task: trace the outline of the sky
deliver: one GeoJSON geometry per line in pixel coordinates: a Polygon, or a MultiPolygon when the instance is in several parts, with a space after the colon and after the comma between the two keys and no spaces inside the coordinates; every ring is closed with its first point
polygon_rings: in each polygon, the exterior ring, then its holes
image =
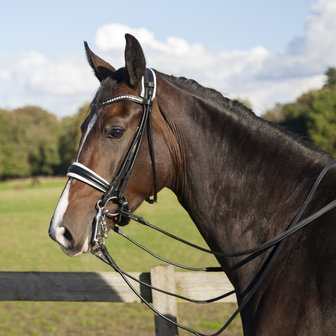
{"type": "Polygon", "coordinates": [[[276,104],[293,101],[303,92],[321,87],[325,81],[324,74],[329,66],[336,66],[336,0],[281,0],[276,1],[262,0],[172,0],[166,1],[60,0],[51,2],[43,0],[20,1],[16,0],[6,1],[0,0],[1,7],[0,16],[0,108],[12,109],[26,105],[37,105],[60,117],[75,114],[79,107],[92,99],[99,85],[86,60],[82,41],[87,41],[93,51],[117,68],[124,66],[125,32],[131,33],[141,42],[147,61],[147,66],[166,73],[195,79],[202,85],[213,88],[230,98],[248,99],[252,104],[254,110],[258,116],[276,104]]]}

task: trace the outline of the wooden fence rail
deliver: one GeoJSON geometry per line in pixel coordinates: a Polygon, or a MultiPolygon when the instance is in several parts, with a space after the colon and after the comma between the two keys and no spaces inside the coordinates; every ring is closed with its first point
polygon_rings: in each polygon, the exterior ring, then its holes
{"type": "MultiPolygon", "coordinates": [[[[82,301],[105,302],[118,302],[141,303],[140,299],[132,292],[117,273],[107,272],[94,273],[88,272],[0,272],[0,301],[82,301]]],[[[136,278],[154,286],[196,299],[206,299],[218,296],[233,289],[232,286],[223,273],[179,272],[174,272],[174,267],[169,265],[156,265],[151,267],[150,272],[136,273],[130,273],[136,278]]],[[[170,318],[177,320],[177,304],[175,298],[150,289],[133,281],[129,280],[147,301],[152,302],[154,307],[170,318]]],[[[179,335],[177,328],[155,315],[155,323],[156,335],[165,336],[179,335]]],[[[218,302],[235,302],[237,298],[233,295],[218,302]]]]}

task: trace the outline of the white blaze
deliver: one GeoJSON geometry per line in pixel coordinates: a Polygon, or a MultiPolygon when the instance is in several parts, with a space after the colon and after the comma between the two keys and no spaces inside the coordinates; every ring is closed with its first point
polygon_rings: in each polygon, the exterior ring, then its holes
{"type": "Polygon", "coordinates": [[[84,146],[86,140],[90,132],[94,126],[97,119],[97,118],[96,114],[94,114],[91,119],[88,126],[84,136],[80,147],[78,151],[77,160],[76,160],[77,162],[79,158],[82,150],[84,146]]]}
{"type": "MultiPolygon", "coordinates": [[[[55,239],[62,245],[67,248],[70,244],[64,236],[65,229],[62,224],[63,222],[64,215],[67,209],[69,202],[69,193],[71,185],[72,179],[70,178],[67,183],[55,210],[51,223],[50,232],[55,239]]],[[[78,152],[77,161],[78,161],[86,140],[90,132],[94,126],[97,119],[96,115],[94,114],[91,119],[88,126],[83,138],[81,145],[78,152]]]]}
{"type": "MultiPolygon", "coordinates": [[[[67,183],[59,201],[55,210],[52,220],[50,230],[54,235],[58,242],[62,243],[59,238],[60,238],[61,233],[60,228],[61,230],[64,215],[68,206],[69,200],[69,191],[72,179],[69,179],[67,183]]],[[[64,237],[62,234],[63,238],[61,239],[64,239],[64,237]]]]}

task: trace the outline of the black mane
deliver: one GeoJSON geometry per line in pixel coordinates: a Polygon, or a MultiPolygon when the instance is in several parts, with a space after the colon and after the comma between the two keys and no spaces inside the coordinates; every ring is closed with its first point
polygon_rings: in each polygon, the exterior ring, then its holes
{"type": "Polygon", "coordinates": [[[223,96],[221,93],[214,89],[202,86],[197,81],[183,77],[176,77],[172,75],[168,75],[158,72],[164,78],[179,88],[186,91],[191,94],[200,98],[216,108],[229,110],[239,114],[245,117],[252,118],[256,116],[252,110],[244,105],[240,102],[236,100],[232,100],[228,98],[223,96]]]}
{"type": "Polygon", "coordinates": [[[287,141],[294,145],[296,144],[305,149],[303,150],[313,151],[320,154],[327,154],[322,150],[315,147],[309,139],[303,138],[280,125],[257,116],[252,110],[237,100],[232,100],[222,95],[221,93],[214,89],[203,86],[194,80],[183,77],[176,77],[172,75],[168,75],[157,71],[157,73],[175,86],[185,91],[221,111],[225,110],[230,112],[232,116],[241,119],[245,124],[249,124],[252,122],[257,123],[259,128],[267,129],[272,135],[276,134],[281,137],[285,137],[287,141]]]}

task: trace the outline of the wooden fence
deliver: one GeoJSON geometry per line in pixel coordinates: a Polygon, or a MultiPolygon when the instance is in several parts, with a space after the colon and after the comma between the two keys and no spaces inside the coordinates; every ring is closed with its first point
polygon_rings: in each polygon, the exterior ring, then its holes
{"type": "MultiPolygon", "coordinates": [[[[103,272],[97,273],[83,272],[0,272],[0,301],[82,301],[105,302],[119,302],[140,303],[139,299],[129,288],[118,274],[113,272],[103,272]]],[[[223,273],[179,272],[174,272],[174,267],[169,265],[156,265],[151,267],[150,273],[130,273],[136,278],[152,285],[178,294],[196,299],[206,299],[218,296],[233,289],[231,284],[223,273]]],[[[166,316],[177,321],[177,302],[175,298],[150,289],[134,281],[129,280],[147,301],[152,302],[153,306],[166,316]]],[[[165,336],[178,335],[178,329],[161,318],[155,315],[155,323],[156,335],[165,336]]],[[[236,302],[235,295],[228,297],[217,302],[236,302]]]]}

